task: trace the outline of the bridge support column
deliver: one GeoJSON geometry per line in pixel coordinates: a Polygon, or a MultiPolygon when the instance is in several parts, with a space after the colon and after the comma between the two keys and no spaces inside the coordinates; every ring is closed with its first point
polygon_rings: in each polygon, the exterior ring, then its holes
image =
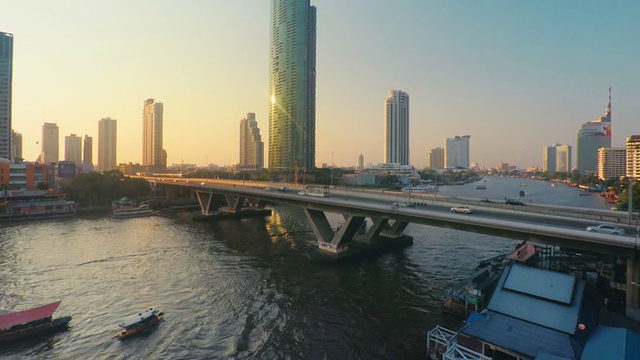
{"type": "Polygon", "coordinates": [[[626,316],[640,322],[640,259],[627,259],[627,268],[626,277],[627,281],[626,286],[626,316]]]}
{"type": "Polygon", "coordinates": [[[235,213],[240,212],[244,203],[245,198],[241,196],[229,195],[225,195],[226,202],[230,212],[234,212],[235,213]]]}
{"type": "Polygon", "coordinates": [[[178,191],[173,188],[168,186],[164,186],[165,196],[166,199],[171,200],[175,199],[178,191]]]}
{"type": "Polygon", "coordinates": [[[211,210],[211,206],[213,197],[213,193],[207,192],[196,191],[196,195],[201,208],[201,213],[204,215],[210,215],[211,210]]]}

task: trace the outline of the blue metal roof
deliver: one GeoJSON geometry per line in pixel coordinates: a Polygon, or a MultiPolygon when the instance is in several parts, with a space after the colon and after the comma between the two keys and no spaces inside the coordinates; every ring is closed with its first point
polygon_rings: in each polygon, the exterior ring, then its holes
{"type": "Polygon", "coordinates": [[[603,359],[618,360],[636,360],[640,359],[640,335],[624,328],[598,327],[589,337],[584,347],[581,360],[599,360],[603,359]]]}
{"type": "Polygon", "coordinates": [[[461,333],[480,339],[486,342],[532,358],[540,354],[552,359],[558,358],[563,359],[578,360],[577,354],[581,345],[576,343],[572,336],[563,332],[544,327],[495,312],[487,311],[481,315],[476,314],[469,317],[468,324],[461,329],[461,333]]]}
{"type": "Polygon", "coordinates": [[[568,275],[541,269],[533,268],[514,263],[505,268],[487,308],[489,310],[545,327],[569,334],[576,334],[584,290],[585,282],[568,275]]]}

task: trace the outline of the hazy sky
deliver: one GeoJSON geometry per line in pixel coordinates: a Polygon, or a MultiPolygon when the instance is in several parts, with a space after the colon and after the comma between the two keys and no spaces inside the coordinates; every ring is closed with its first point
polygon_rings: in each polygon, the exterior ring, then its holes
{"type": "MultiPolygon", "coordinates": [[[[470,160],[486,167],[506,162],[524,167],[542,164],[542,148],[557,142],[575,147],[577,131],[583,123],[603,115],[609,86],[613,87],[612,146],[624,146],[625,136],[640,134],[640,1],[538,1],[314,0],[317,9],[317,135],[316,164],[331,163],[332,152],[336,166],[356,165],[361,152],[367,163],[383,162],[384,101],[390,89],[402,89],[410,94],[410,159],[417,168],[427,166],[429,149],[443,146],[444,138],[471,134],[470,160]]],[[[103,116],[118,119],[118,162],[141,162],[143,100],[153,98],[164,103],[164,146],[168,153],[168,163],[224,164],[238,163],[239,121],[249,112],[255,112],[266,148],[268,143],[269,0],[113,0],[105,1],[67,0],[48,1],[0,0],[0,31],[14,33],[13,129],[23,134],[25,159],[34,161],[39,153],[42,123],[56,122],[60,129],[60,152],[63,158],[65,134],[91,135],[97,147],[98,122],[103,116]]]]}

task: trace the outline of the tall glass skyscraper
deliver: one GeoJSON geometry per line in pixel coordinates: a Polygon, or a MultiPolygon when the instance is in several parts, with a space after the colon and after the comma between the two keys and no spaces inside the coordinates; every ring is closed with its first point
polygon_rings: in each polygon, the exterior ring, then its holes
{"type": "Polygon", "coordinates": [[[12,114],[12,75],[13,53],[13,35],[8,33],[0,32],[0,158],[8,159],[14,161],[11,159],[11,134],[12,124],[11,120],[12,114]]]}
{"type": "Polygon", "coordinates": [[[609,101],[605,111],[605,115],[596,120],[587,122],[583,124],[577,135],[577,168],[580,172],[587,173],[596,173],[598,169],[598,149],[603,147],[606,148],[611,148],[611,137],[612,133],[611,124],[612,116],[611,93],[611,86],[609,89],[609,101]]]}
{"type": "Polygon", "coordinates": [[[145,170],[158,171],[164,170],[165,166],[163,159],[163,103],[157,102],[150,98],[144,101],[143,118],[143,159],[142,164],[145,170]]]}
{"type": "Polygon", "coordinates": [[[385,144],[384,148],[385,154],[385,163],[398,163],[401,165],[410,165],[409,160],[409,96],[406,92],[398,90],[391,90],[385,102],[385,144]]]}
{"type": "Polygon", "coordinates": [[[315,168],[315,105],[316,83],[316,8],[310,5],[310,0],[271,0],[270,88],[269,135],[269,169],[289,171],[296,167],[310,169],[315,168]]]}
{"type": "Polygon", "coordinates": [[[116,159],[117,155],[117,120],[108,117],[100,120],[98,125],[98,154],[97,167],[98,171],[107,171],[117,169],[116,159]]]}

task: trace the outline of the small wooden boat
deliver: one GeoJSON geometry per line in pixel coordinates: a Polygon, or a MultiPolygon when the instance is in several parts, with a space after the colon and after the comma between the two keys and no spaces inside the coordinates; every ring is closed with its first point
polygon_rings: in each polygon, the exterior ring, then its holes
{"type": "Polygon", "coordinates": [[[50,304],[22,311],[4,314],[0,315],[0,343],[18,340],[34,335],[61,330],[65,330],[71,319],[70,316],[54,319],[52,319],[52,315],[60,305],[61,300],[50,304]]]}
{"type": "Polygon", "coordinates": [[[154,308],[149,308],[149,309],[136,315],[132,316],[118,325],[124,329],[114,336],[122,340],[149,329],[161,321],[164,316],[164,313],[154,308]]]}

